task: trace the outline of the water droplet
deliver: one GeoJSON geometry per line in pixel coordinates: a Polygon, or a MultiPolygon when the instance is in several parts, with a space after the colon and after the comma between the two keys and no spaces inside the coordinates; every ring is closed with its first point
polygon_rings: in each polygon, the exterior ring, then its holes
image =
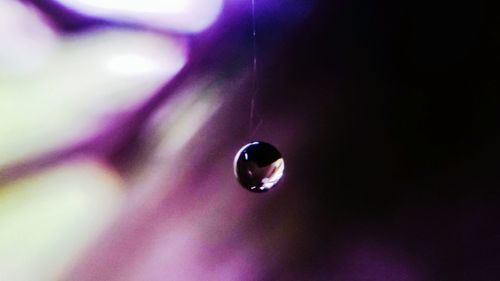
{"type": "Polygon", "coordinates": [[[285,165],[281,154],[273,145],[263,142],[254,142],[246,145],[241,148],[236,155],[234,161],[234,171],[236,176],[243,187],[253,192],[264,192],[274,187],[282,177],[283,175],[285,165]]]}

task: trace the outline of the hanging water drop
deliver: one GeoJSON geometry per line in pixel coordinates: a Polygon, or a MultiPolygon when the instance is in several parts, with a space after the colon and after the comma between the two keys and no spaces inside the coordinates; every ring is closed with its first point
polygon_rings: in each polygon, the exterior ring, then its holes
{"type": "Polygon", "coordinates": [[[253,192],[264,192],[274,187],[282,177],[283,175],[285,165],[281,154],[273,145],[263,142],[254,142],[246,145],[241,148],[236,155],[234,161],[234,172],[240,183],[243,187],[253,192]]]}

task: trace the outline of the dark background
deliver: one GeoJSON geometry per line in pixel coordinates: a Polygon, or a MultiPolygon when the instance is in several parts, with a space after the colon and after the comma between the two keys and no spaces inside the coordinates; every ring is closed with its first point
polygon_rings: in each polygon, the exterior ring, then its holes
{"type": "MultiPolygon", "coordinates": [[[[295,112],[295,121],[307,123],[292,156],[295,166],[288,167],[287,182],[301,183],[304,190],[288,188],[287,193],[298,193],[308,212],[307,239],[300,256],[288,266],[298,271],[308,272],[353,241],[359,233],[369,234],[371,242],[389,241],[394,248],[413,257],[416,264],[422,265],[417,280],[495,280],[500,278],[500,229],[498,225],[500,210],[498,170],[499,164],[498,95],[500,83],[498,72],[499,46],[498,17],[492,8],[480,2],[448,3],[413,1],[320,1],[307,19],[294,29],[291,36],[272,51],[259,74],[263,82],[262,106],[269,112],[295,112]]],[[[330,267],[324,271],[335,272],[331,277],[349,280],[415,280],[410,277],[390,273],[383,277],[367,267],[349,270],[354,263],[348,262],[348,266],[330,267]],[[357,275],[366,270],[366,275],[357,275]]]]}

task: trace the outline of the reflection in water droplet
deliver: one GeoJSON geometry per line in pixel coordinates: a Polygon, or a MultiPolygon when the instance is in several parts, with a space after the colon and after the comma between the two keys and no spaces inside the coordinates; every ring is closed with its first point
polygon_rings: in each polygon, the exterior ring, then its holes
{"type": "Polygon", "coordinates": [[[273,145],[263,142],[253,142],[242,147],[236,155],[234,161],[234,170],[236,176],[243,187],[253,192],[264,192],[274,187],[283,176],[284,168],[284,161],[279,151],[273,145]]]}

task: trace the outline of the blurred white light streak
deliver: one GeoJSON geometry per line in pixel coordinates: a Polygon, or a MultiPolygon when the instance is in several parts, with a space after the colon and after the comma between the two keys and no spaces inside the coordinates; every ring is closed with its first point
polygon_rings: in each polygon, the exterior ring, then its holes
{"type": "Polygon", "coordinates": [[[177,97],[171,100],[167,106],[155,116],[155,120],[161,139],[158,149],[160,155],[167,157],[179,152],[192,138],[199,130],[220,107],[222,102],[220,96],[219,90],[216,85],[215,88],[209,88],[201,81],[190,87],[184,92],[179,93],[177,97]],[[200,98],[202,92],[204,95],[200,98]]]}
{"type": "Polygon", "coordinates": [[[184,32],[198,32],[204,29],[214,22],[221,10],[223,5],[223,0],[144,0],[140,1],[134,0],[56,0],[60,3],[72,9],[91,16],[105,18],[121,22],[125,21],[159,28],[184,32]]]}
{"type": "MultiPolygon", "coordinates": [[[[69,145],[94,132],[102,125],[104,118],[132,106],[150,95],[162,84],[166,82],[182,68],[187,59],[186,48],[181,40],[146,32],[111,30],[99,30],[75,36],[55,38],[55,46],[50,58],[32,71],[31,76],[19,75],[1,76],[3,70],[8,71],[17,64],[17,60],[0,65],[0,151],[0,167],[30,156],[36,156],[45,152],[69,145]]],[[[32,49],[21,50],[28,58],[32,49]]]]}
{"type": "Polygon", "coordinates": [[[123,195],[122,182],[115,173],[106,166],[95,160],[80,160],[50,169],[32,177],[17,181],[5,186],[0,186],[0,280],[37,280],[41,281],[58,280],[63,280],[64,276],[84,253],[89,245],[101,234],[112,221],[122,205],[123,195]]]}
{"type": "Polygon", "coordinates": [[[90,9],[94,9],[109,10],[118,12],[155,13],[159,11],[167,11],[170,13],[180,13],[188,11],[189,5],[191,4],[190,1],[171,1],[159,0],[153,1],[121,0],[71,0],[75,5],[79,5],[81,7],[87,7],[90,9]]]}
{"type": "Polygon", "coordinates": [[[166,69],[165,65],[159,64],[157,59],[139,54],[117,54],[109,57],[106,63],[106,67],[109,71],[119,75],[129,76],[152,75],[164,75],[171,76],[179,71],[182,67],[184,63],[183,60],[174,58],[166,69]],[[167,75],[166,71],[170,72],[167,75]]]}

